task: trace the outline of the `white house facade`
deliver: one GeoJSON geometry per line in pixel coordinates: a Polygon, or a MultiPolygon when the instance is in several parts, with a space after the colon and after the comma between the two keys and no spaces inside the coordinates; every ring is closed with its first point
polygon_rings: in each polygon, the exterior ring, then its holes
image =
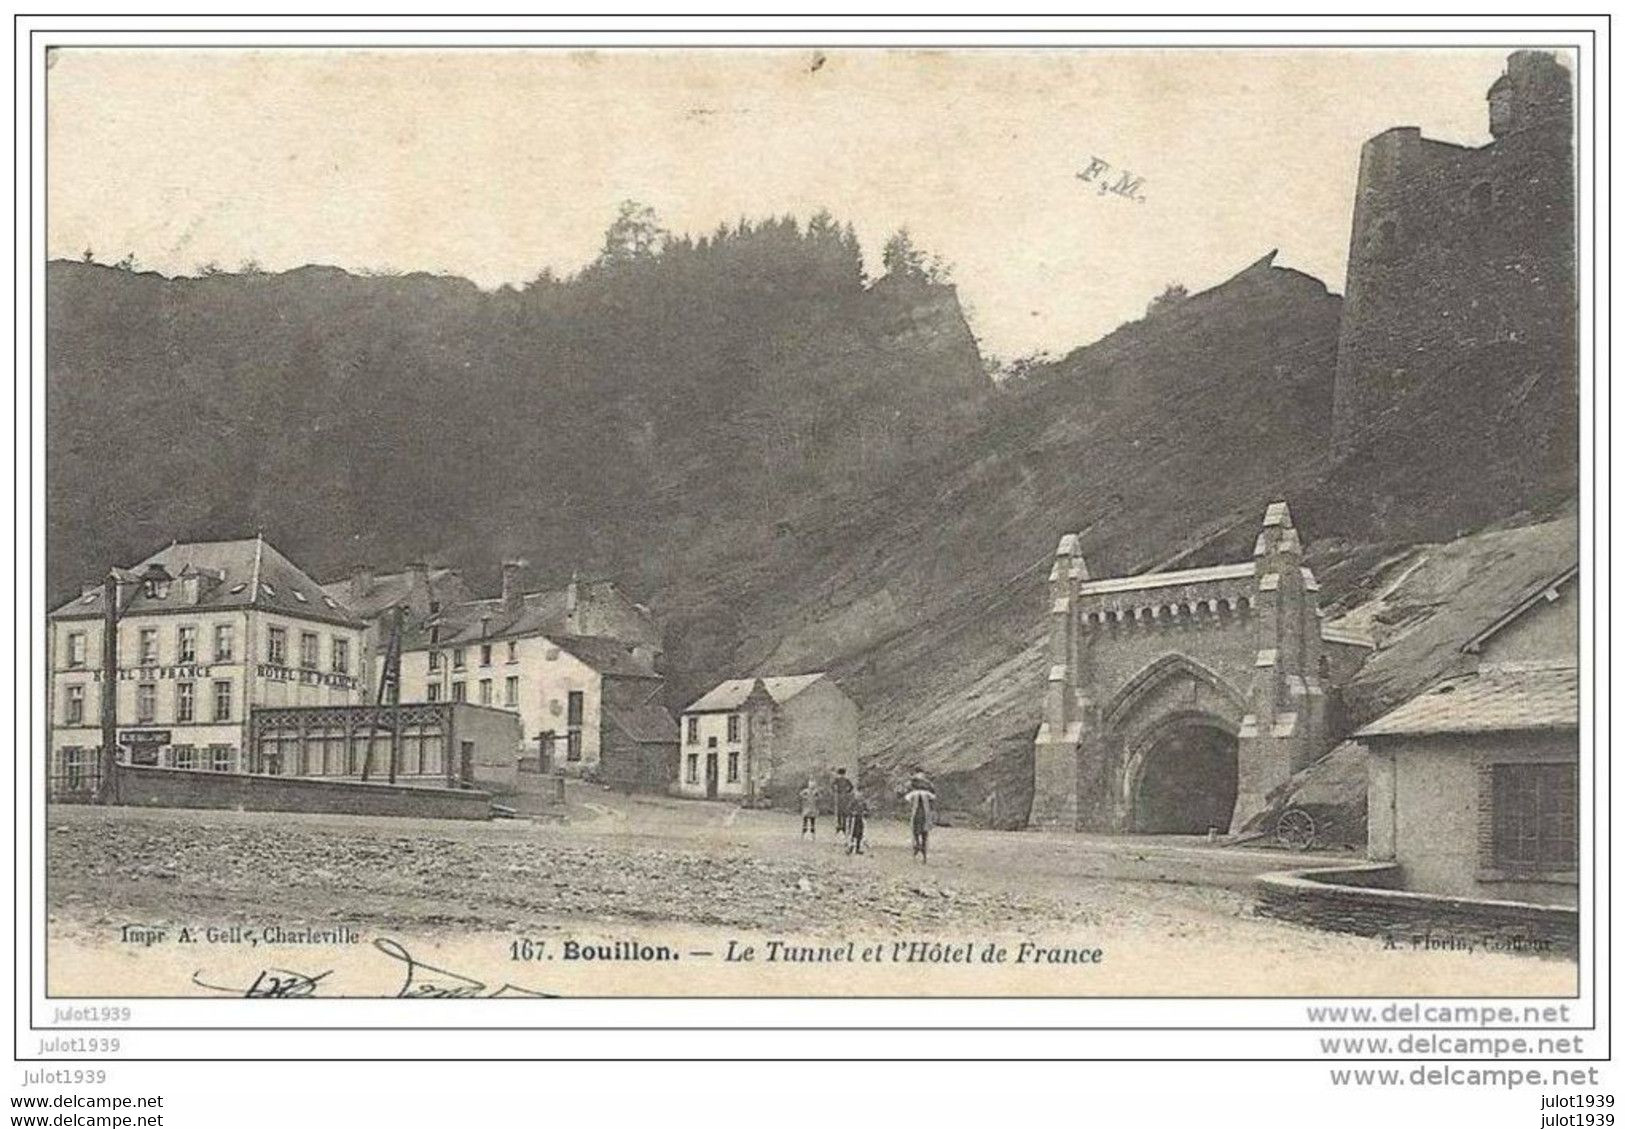
{"type": "Polygon", "coordinates": [[[731,799],[748,804],[788,805],[810,777],[825,785],[837,767],[857,776],[859,708],[827,673],[818,672],[800,675],[736,679],[722,682],[684,709],[682,713],[676,794],[694,798],[731,799]]]}

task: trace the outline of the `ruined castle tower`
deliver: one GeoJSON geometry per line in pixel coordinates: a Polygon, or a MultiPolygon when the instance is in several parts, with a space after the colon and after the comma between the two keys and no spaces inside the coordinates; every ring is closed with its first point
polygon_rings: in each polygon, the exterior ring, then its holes
{"type": "Polygon", "coordinates": [[[1327,722],[1325,679],[1329,669],[1370,646],[1322,628],[1316,580],[1303,562],[1302,544],[1285,502],[1268,506],[1251,560],[1205,568],[1091,579],[1075,533],[1061,538],[1050,577],[1050,631],[1043,718],[1035,743],[1034,798],[1028,825],[1069,830],[1198,832],[1238,829],[1267,807],[1270,793],[1334,744],[1327,722]]]}
{"type": "Polygon", "coordinates": [[[1491,143],[1475,149],[1426,138],[1414,127],[1393,128],[1368,140],[1361,153],[1339,340],[1334,399],[1334,438],[1346,450],[1404,393],[1430,381],[1460,382],[1462,395],[1470,395],[1473,369],[1518,357],[1509,363],[1573,372],[1576,361],[1572,83],[1569,71],[1548,52],[1518,50],[1487,94],[1491,143]]]}

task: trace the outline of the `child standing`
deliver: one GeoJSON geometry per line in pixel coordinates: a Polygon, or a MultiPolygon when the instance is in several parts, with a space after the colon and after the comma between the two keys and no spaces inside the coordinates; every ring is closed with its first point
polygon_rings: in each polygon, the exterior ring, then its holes
{"type": "Polygon", "coordinates": [[[800,793],[802,821],[802,837],[816,837],[816,820],[818,813],[819,791],[815,778],[809,777],[806,786],[800,793]]]}

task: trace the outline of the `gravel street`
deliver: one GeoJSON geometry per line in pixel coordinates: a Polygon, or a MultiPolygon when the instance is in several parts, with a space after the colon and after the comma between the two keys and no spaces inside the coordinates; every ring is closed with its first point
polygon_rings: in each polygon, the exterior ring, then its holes
{"type": "MultiPolygon", "coordinates": [[[[1324,933],[1252,916],[1247,882],[1257,873],[1304,863],[1302,855],[1210,847],[1168,838],[1120,838],[937,829],[929,867],[911,860],[906,826],[871,820],[871,854],[848,857],[823,819],[817,841],[800,840],[796,817],[713,804],[626,797],[585,785],[573,789],[568,821],[485,823],[210,811],[52,807],[47,832],[49,917],[53,942],[95,949],[127,923],[167,926],[244,920],[335,923],[425,937],[515,936],[589,930],[617,936],[756,937],[940,936],[1090,938],[1118,955],[1114,970],[1125,975],[1138,965],[1136,988],[1240,987],[1271,975],[1310,990],[1370,981],[1395,994],[1493,976],[1499,995],[1527,982],[1531,991],[1568,992],[1575,976],[1572,961],[1493,954],[1383,953],[1380,941],[1324,933]]],[[[1096,976],[1097,991],[1127,983],[1096,976]]]]}

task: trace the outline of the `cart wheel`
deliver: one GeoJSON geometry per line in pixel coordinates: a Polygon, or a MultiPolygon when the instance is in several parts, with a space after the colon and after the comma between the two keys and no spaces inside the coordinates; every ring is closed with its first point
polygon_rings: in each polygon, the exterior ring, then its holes
{"type": "Polygon", "coordinates": [[[1278,818],[1276,826],[1276,838],[1281,845],[1294,850],[1306,850],[1315,842],[1316,828],[1314,819],[1304,809],[1292,808],[1282,813],[1278,818]]]}

